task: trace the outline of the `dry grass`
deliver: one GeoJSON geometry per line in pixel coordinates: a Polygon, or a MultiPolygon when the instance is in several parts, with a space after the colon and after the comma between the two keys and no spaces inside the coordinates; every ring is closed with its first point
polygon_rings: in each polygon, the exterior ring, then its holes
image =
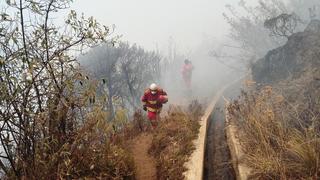
{"type": "MultiPolygon", "coordinates": [[[[121,128],[116,131],[112,131],[114,125],[106,121],[106,116],[109,114],[97,106],[86,117],[86,122],[82,127],[75,131],[67,137],[68,141],[60,146],[56,140],[44,139],[37,144],[36,153],[35,169],[24,179],[44,179],[48,178],[57,179],[112,179],[116,180],[125,179],[135,179],[135,166],[133,158],[128,145],[131,139],[138,135],[141,131],[138,124],[144,121],[144,119],[140,111],[135,114],[133,121],[125,123],[121,128]]],[[[9,174],[3,179],[15,179],[14,174],[9,174]]]]}
{"type": "Polygon", "coordinates": [[[198,121],[202,113],[202,108],[197,102],[193,102],[188,108],[187,111],[183,110],[181,107],[171,106],[167,116],[163,118],[163,119],[159,126],[153,135],[153,140],[150,152],[157,160],[157,175],[158,179],[174,179],[176,180],[183,179],[183,173],[186,169],[184,166],[184,164],[188,159],[194,149],[194,146],[192,142],[197,136],[198,132],[200,126],[198,121]]]}
{"type": "Polygon", "coordinates": [[[125,140],[120,141],[116,143],[112,141],[112,137],[110,134],[110,124],[105,121],[107,113],[98,108],[96,108],[93,112],[88,114],[86,124],[72,135],[67,143],[61,146],[61,148],[55,152],[52,152],[56,143],[45,140],[39,143],[36,154],[36,170],[33,175],[33,179],[42,179],[45,177],[56,177],[60,179],[100,178],[101,179],[134,179],[134,165],[133,158],[124,144],[125,140]]]}
{"type": "Polygon", "coordinates": [[[38,144],[36,151],[36,170],[28,177],[32,179],[42,179],[45,177],[54,177],[60,179],[135,179],[135,164],[129,148],[132,140],[142,132],[153,134],[153,141],[149,152],[157,159],[157,175],[158,179],[183,179],[182,173],[186,170],[183,166],[194,148],[192,142],[197,137],[199,126],[198,120],[202,112],[202,108],[197,102],[193,102],[186,110],[176,106],[172,106],[166,117],[165,116],[155,131],[146,130],[149,125],[141,111],[137,111],[134,115],[132,121],[125,123],[115,131],[112,123],[105,121],[108,113],[102,110],[98,106],[92,110],[92,112],[87,114],[86,122],[83,126],[68,137],[68,142],[62,145],[58,145],[53,141],[45,139],[38,144]]]}
{"type": "Polygon", "coordinates": [[[228,108],[233,120],[239,127],[239,138],[244,148],[245,156],[244,160],[253,170],[251,179],[320,179],[320,126],[319,107],[315,108],[309,108],[315,106],[315,103],[310,104],[307,102],[300,102],[300,104],[293,104],[287,101],[285,97],[276,93],[270,86],[264,87],[260,92],[243,93],[239,100],[233,102],[228,108]]]}

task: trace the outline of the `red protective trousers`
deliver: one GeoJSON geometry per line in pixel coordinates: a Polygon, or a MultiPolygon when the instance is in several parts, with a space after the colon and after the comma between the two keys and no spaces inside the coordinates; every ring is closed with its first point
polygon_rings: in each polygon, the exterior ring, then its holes
{"type": "Polygon", "coordinates": [[[150,111],[148,111],[147,114],[147,116],[150,121],[154,120],[158,120],[159,116],[159,113],[150,111]]]}

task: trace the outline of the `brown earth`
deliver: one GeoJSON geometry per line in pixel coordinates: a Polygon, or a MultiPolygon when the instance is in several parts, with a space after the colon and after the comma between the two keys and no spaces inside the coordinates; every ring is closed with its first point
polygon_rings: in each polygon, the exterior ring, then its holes
{"type": "Polygon", "coordinates": [[[144,133],[134,139],[133,142],[132,153],[136,167],[136,179],[139,180],[152,180],[156,179],[156,167],[155,160],[152,156],[148,154],[148,150],[150,149],[152,140],[152,134],[148,134],[144,133]]]}

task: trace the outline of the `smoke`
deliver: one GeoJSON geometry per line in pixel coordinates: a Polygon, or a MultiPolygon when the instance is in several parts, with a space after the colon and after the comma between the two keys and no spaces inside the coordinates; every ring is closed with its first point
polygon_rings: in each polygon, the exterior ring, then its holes
{"type": "MultiPolygon", "coordinates": [[[[212,97],[219,88],[242,75],[246,73],[247,66],[251,62],[247,61],[252,58],[258,59],[264,56],[266,52],[276,47],[267,45],[270,40],[269,33],[263,26],[264,17],[270,17],[269,11],[265,11],[261,8],[262,4],[255,0],[246,0],[239,3],[239,0],[209,1],[211,0],[187,1],[180,0],[174,1],[167,0],[161,1],[156,1],[142,0],[138,2],[134,1],[119,1],[113,0],[109,2],[95,0],[89,1],[79,1],[74,3],[73,8],[77,9],[85,14],[94,16],[103,24],[110,25],[111,23],[116,24],[115,34],[123,35],[122,40],[129,41],[131,44],[136,43],[148,50],[152,50],[156,49],[162,56],[161,69],[161,79],[157,83],[168,92],[171,103],[182,104],[193,99],[198,99],[201,101],[206,101],[212,97]],[[187,90],[182,78],[181,69],[186,58],[190,60],[195,68],[193,74],[191,92],[187,90]],[[253,51],[253,53],[247,53],[247,57],[241,56],[238,49],[231,47],[227,48],[221,44],[238,45],[241,49],[244,43],[233,41],[227,38],[228,33],[230,36],[237,35],[238,40],[245,42],[252,41],[252,48],[244,51],[253,51]],[[248,22],[256,17],[251,17],[258,10],[261,22],[251,24],[251,28],[249,28],[248,22]],[[224,19],[222,13],[226,13],[230,17],[229,21],[234,22],[234,27],[230,26],[228,19],[224,19]],[[96,8],[86,8],[94,4],[96,8]],[[229,9],[224,5],[229,4],[229,9]],[[252,49],[257,49],[260,51],[254,51],[252,49]],[[171,35],[173,37],[168,40],[171,35]],[[223,57],[227,55],[231,57],[223,57]]],[[[295,12],[304,19],[308,19],[310,15],[309,11],[313,10],[315,14],[319,13],[320,8],[318,0],[308,0],[304,1],[296,0],[288,0],[270,1],[264,0],[268,6],[268,9],[283,9],[281,3],[276,2],[285,2],[287,13],[295,12]]]]}
{"type": "Polygon", "coordinates": [[[162,78],[160,82],[161,86],[168,92],[172,104],[186,104],[192,100],[198,100],[205,103],[211,100],[215,93],[223,86],[243,75],[246,72],[240,68],[244,66],[241,62],[237,61],[231,62],[233,64],[225,64],[221,62],[215,57],[210,54],[211,50],[218,49],[221,45],[223,40],[219,40],[215,38],[211,38],[207,36],[205,36],[199,46],[192,51],[193,52],[185,53],[190,55],[180,55],[184,53],[173,51],[173,55],[169,55],[165,58],[165,62],[162,67],[162,78]],[[191,61],[194,67],[192,82],[191,91],[187,88],[183,80],[181,70],[183,66],[185,58],[191,61]],[[239,68],[232,68],[233,66],[239,68]]]}

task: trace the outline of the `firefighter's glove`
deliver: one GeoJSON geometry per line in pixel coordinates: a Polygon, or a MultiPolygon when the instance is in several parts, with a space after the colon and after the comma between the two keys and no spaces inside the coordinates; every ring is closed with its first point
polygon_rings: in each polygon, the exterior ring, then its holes
{"type": "Polygon", "coordinates": [[[143,106],[143,110],[146,111],[147,111],[147,107],[145,106],[143,106]]]}

